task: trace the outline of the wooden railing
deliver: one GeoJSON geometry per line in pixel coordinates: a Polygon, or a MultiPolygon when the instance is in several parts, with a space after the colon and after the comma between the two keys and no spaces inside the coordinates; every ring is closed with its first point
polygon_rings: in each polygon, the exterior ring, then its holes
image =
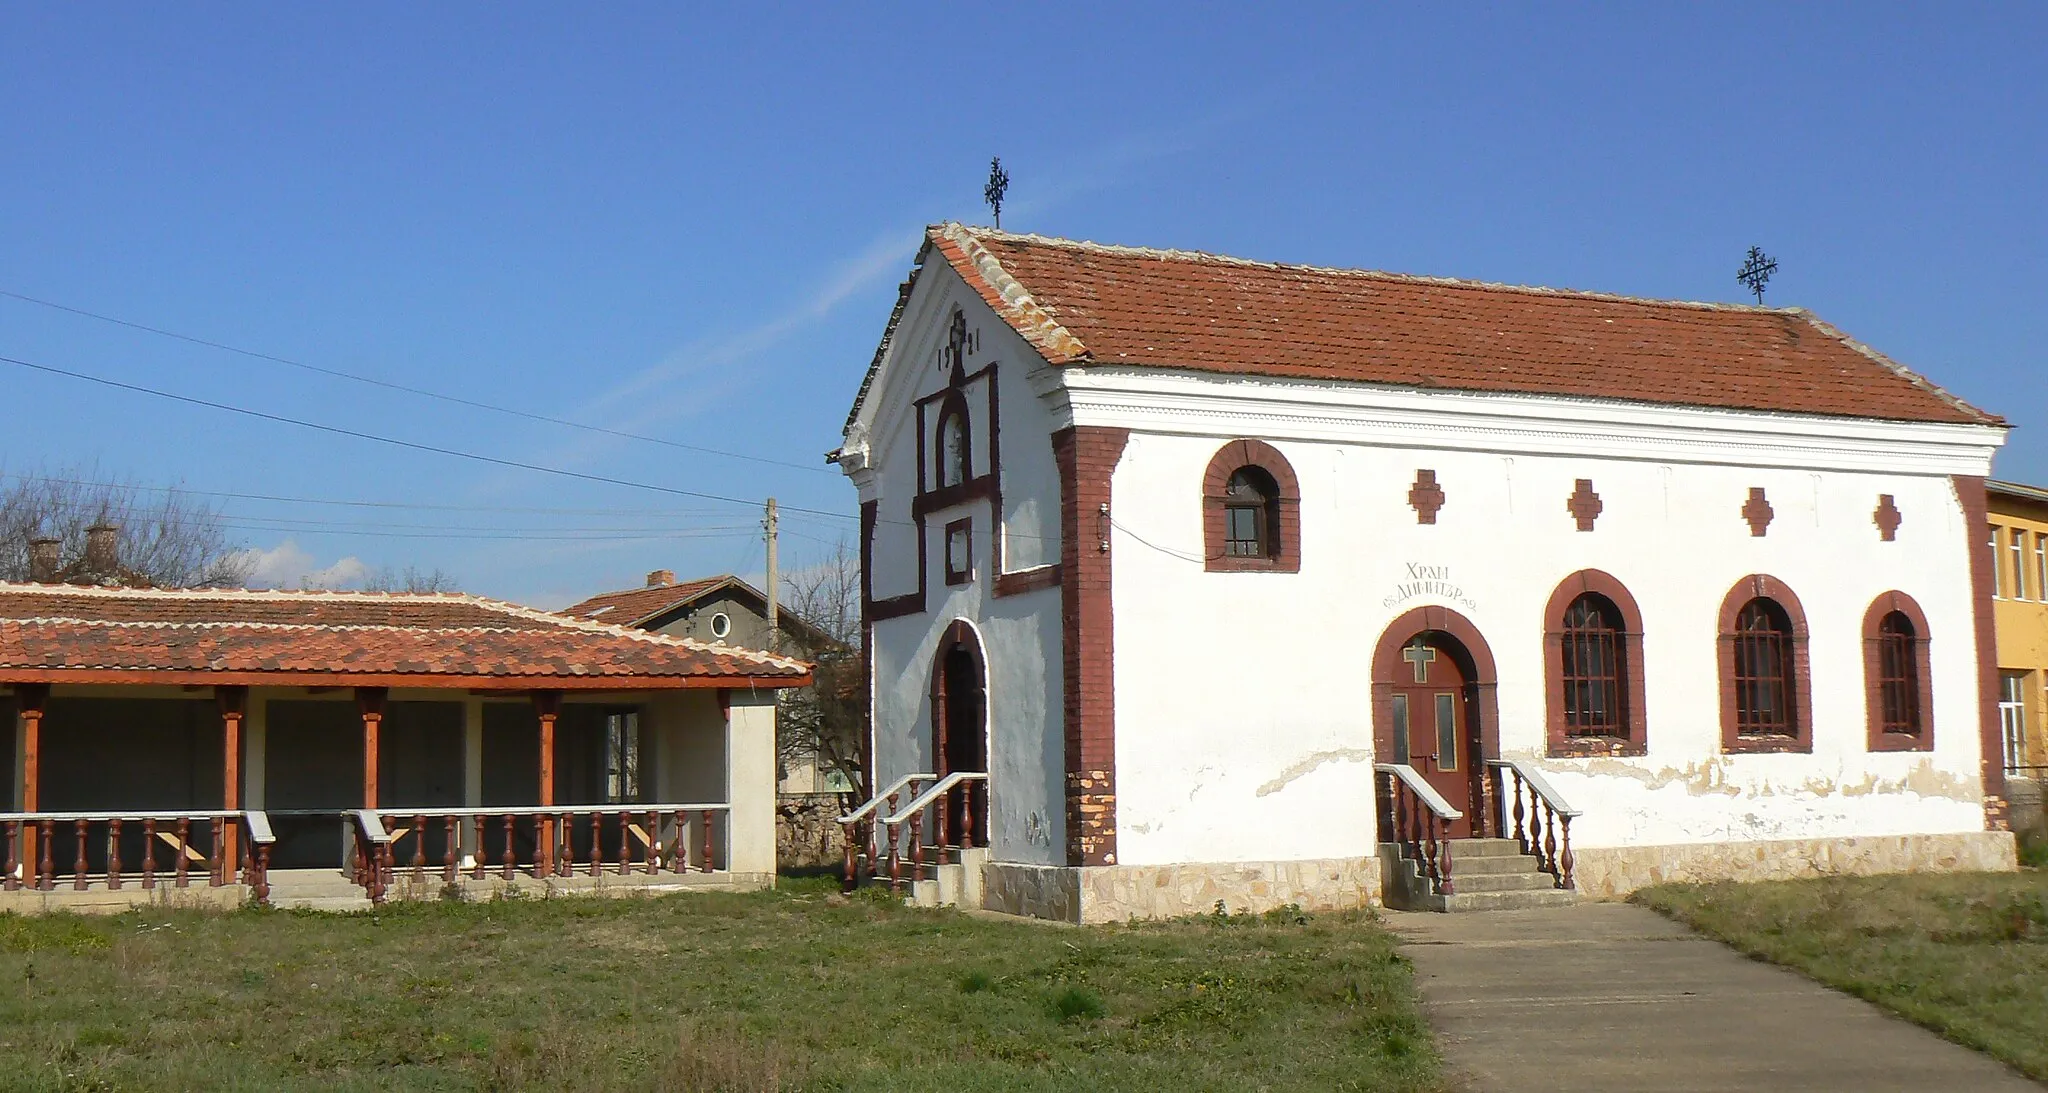
{"type": "Polygon", "coordinates": [[[462,879],[483,880],[494,874],[507,882],[522,874],[538,879],[584,876],[713,872],[718,854],[717,833],[731,806],[719,803],[385,809],[351,813],[353,875],[373,901],[381,901],[401,873],[417,887],[432,878],[452,886],[462,879]]]}
{"type": "Polygon", "coordinates": [[[1463,818],[1463,813],[1450,805],[1417,771],[1407,764],[1380,764],[1374,766],[1379,784],[1382,840],[1400,845],[1403,856],[1416,862],[1434,893],[1441,895],[1454,895],[1453,861],[1446,832],[1450,823],[1463,818]]]}
{"type": "Polygon", "coordinates": [[[95,880],[114,892],[134,883],[150,891],[161,885],[187,889],[196,873],[204,877],[209,888],[241,883],[248,886],[259,902],[268,902],[268,861],[275,840],[263,812],[237,810],[172,812],[60,812],[0,813],[0,836],[6,842],[5,890],[53,890],[62,876],[73,890],[87,890],[95,880]]]}
{"type": "MultiPolygon", "coordinates": [[[[871,879],[878,881],[883,879],[881,847],[875,836],[881,829],[875,820],[878,809],[885,815],[895,812],[900,795],[907,793],[913,797],[918,796],[922,785],[937,779],[936,774],[925,772],[902,776],[868,800],[839,818],[845,837],[843,889],[851,893],[858,885],[857,860],[863,853],[867,857],[871,879]]],[[[890,856],[893,861],[896,853],[892,831],[890,856]]]]}
{"type": "Polygon", "coordinates": [[[939,851],[970,848],[986,842],[979,817],[975,810],[976,789],[986,786],[988,775],[984,772],[952,772],[918,794],[900,810],[883,817],[881,822],[887,827],[890,845],[889,878],[892,889],[901,888],[900,833],[907,822],[913,866],[913,882],[925,880],[924,814],[936,803],[940,806],[933,832],[938,839],[933,848],[939,851]],[[952,843],[949,817],[956,805],[962,810],[958,826],[959,843],[952,843]]]}
{"type": "Polygon", "coordinates": [[[1537,858],[1539,870],[1552,876],[1558,889],[1575,889],[1570,832],[1571,821],[1582,813],[1570,807],[1532,764],[1512,759],[1493,759],[1486,762],[1496,781],[1496,800],[1501,813],[1497,824],[1503,833],[1511,831],[1524,854],[1537,858]]]}

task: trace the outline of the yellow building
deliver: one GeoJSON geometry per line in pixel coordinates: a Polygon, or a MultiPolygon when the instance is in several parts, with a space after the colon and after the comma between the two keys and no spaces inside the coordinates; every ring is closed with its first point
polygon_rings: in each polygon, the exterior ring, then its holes
{"type": "Polygon", "coordinates": [[[1987,486],[1991,547],[1994,552],[1996,581],[1994,588],[1997,654],[2001,677],[2001,715],[2004,731],[2005,761],[2008,770],[2040,779],[2048,773],[2048,489],[1994,481],[1987,486]]]}

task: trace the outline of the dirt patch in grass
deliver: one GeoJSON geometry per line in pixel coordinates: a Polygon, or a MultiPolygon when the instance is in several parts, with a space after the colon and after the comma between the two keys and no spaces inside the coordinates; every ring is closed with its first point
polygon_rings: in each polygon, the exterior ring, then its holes
{"type": "Polygon", "coordinates": [[[2018,873],[1887,875],[1748,884],[1666,885],[1640,891],[1632,898],[1755,956],[1793,967],[1827,984],[1890,1009],[1953,1040],[1995,1055],[2036,1079],[2048,1080],[2048,873],[2024,869],[2018,873]]]}
{"type": "Polygon", "coordinates": [[[141,1089],[875,1091],[1233,1090],[1439,1091],[1439,1063],[1405,963],[1371,914],[1218,918],[1077,930],[902,908],[874,900],[828,901],[824,887],[799,883],[777,893],[400,905],[369,914],[141,912],[106,918],[0,916],[0,1049],[18,1065],[0,1070],[0,1090],[141,1089]]]}

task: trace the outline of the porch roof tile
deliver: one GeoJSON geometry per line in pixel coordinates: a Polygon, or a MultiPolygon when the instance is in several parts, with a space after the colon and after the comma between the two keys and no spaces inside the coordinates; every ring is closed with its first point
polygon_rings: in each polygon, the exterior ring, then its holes
{"type": "Polygon", "coordinates": [[[784,657],[573,618],[471,595],[93,588],[0,583],[0,682],[120,681],[133,682],[265,682],[346,685],[380,681],[389,685],[626,689],[689,686],[790,686],[809,682],[809,665],[784,657]]]}

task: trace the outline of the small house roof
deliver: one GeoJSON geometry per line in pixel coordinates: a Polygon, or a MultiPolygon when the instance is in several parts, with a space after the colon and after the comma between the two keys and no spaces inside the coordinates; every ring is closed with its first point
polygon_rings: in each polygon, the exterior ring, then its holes
{"type": "Polygon", "coordinates": [[[474,595],[295,591],[130,589],[0,583],[0,682],[383,686],[457,686],[475,689],[641,690],[692,687],[795,687],[810,682],[810,666],[798,660],[563,616],[474,595]]]}
{"type": "MultiPolygon", "coordinates": [[[[637,627],[658,625],[662,618],[722,590],[731,590],[765,614],[766,602],[765,593],[731,573],[717,576],[644,586],[599,594],[563,609],[560,614],[583,620],[608,622],[615,625],[637,627]]],[[[821,648],[835,644],[810,622],[786,610],[780,612],[779,623],[785,630],[800,628],[811,644],[821,648]]]]}

